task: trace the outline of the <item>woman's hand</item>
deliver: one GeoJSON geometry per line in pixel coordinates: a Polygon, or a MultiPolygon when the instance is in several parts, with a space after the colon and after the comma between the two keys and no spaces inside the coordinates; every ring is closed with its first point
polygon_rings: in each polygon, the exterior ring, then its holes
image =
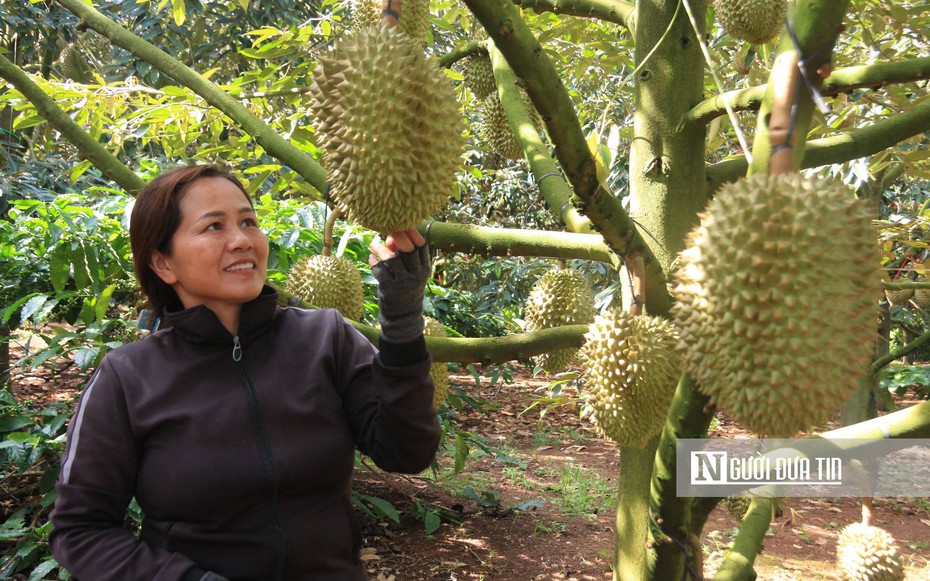
{"type": "Polygon", "coordinates": [[[383,243],[379,244],[373,241],[369,246],[372,253],[369,257],[369,263],[372,267],[379,262],[387,260],[394,257],[399,252],[408,253],[413,252],[415,248],[424,246],[426,242],[422,235],[416,229],[412,228],[407,230],[394,232],[388,235],[383,243]]]}
{"type": "Polygon", "coordinates": [[[414,228],[389,234],[383,244],[371,243],[370,248],[372,253],[369,259],[373,276],[378,280],[379,319],[382,337],[392,343],[401,344],[414,340],[423,335],[423,303],[425,286],[432,273],[429,249],[423,236],[414,228]]]}

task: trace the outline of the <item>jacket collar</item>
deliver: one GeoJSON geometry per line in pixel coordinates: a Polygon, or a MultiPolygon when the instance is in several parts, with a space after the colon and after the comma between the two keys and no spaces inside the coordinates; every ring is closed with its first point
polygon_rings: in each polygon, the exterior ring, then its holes
{"type": "MultiPolygon", "coordinates": [[[[178,333],[184,339],[197,344],[227,344],[234,338],[210,309],[201,305],[184,310],[179,303],[165,309],[165,316],[174,332],[178,333]]],[[[267,331],[274,323],[278,315],[277,303],[278,292],[266,284],[257,298],[244,304],[241,311],[238,332],[238,336],[243,345],[250,342],[267,331]]]]}

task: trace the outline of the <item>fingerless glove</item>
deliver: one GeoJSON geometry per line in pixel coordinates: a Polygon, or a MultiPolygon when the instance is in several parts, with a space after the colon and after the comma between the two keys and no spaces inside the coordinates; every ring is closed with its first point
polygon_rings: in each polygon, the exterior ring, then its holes
{"type": "Polygon", "coordinates": [[[428,246],[424,245],[409,252],[398,252],[394,257],[376,264],[372,267],[372,273],[379,283],[378,291],[379,311],[378,320],[381,327],[381,334],[384,339],[393,343],[404,343],[414,340],[423,334],[424,325],[423,316],[423,302],[426,283],[431,275],[431,264],[428,246]]]}

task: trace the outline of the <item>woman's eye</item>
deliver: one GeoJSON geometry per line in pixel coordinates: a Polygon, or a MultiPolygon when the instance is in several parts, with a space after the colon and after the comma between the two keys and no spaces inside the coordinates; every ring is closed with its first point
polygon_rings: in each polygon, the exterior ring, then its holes
{"type": "Polygon", "coordinates": [[[223,227],[222,226],[219,222],[215,222],[210,224],[206,227],[206,230],[219,230],[223,227]]]}
{"type": "Polygon", "coordinates": [[[247,218],[242,221],[243,226],[250,227],[257,227],[258,225],[257,220],[253,218],[247,218]]]}

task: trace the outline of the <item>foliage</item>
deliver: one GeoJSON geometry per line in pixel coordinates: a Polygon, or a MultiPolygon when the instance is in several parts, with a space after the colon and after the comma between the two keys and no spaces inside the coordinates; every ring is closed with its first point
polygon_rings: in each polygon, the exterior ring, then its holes
{"type": "Polygon", "coordinates": [[[892,365],[881,369],[880,374],[880,387],[892,391],[899,396],[906,396],[908,391],[912,391],[915,398],[930,400],[930,367],[909,365],[892,365]]]}

